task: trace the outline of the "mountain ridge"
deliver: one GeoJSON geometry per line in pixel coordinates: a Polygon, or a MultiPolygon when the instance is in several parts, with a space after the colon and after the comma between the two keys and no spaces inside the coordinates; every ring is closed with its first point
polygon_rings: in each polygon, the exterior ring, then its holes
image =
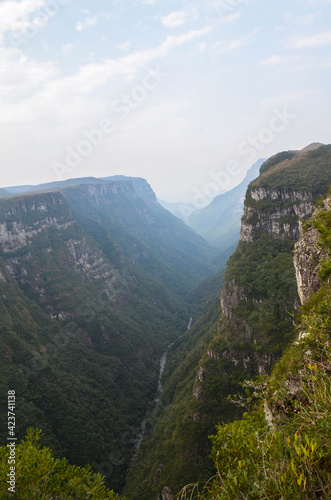
{"type": "MultiPolygon", "coordinates": [[[[143,247],[142,234],[151,239],[150,218],[154,216],[158,229],[163,220],[157,221],[158,208],[153,214],[144,201],[135,193],[132,182],[115,182],[64,187],[61,191],[33,192],[0,199],[0,255],[1,367],[3,391],[10,384],[20,395],[18,415],[20,426],[18,437],[23,437],[27,426],[42,426],[46,432],[45,443],[53,448],[57,456],[65,456],[78,465],[94,464],[97,471],[100,464],[108,461],[111,472],[109,483],[118,490],[122,487],[138,429],[148,407],[156,396],[159,361],[166,347],[185,331],[189,317],[188,305],[166,286],[171,282],[174,289],[178,278],[173,267],[171,254],[163,252],[163,264],[168,261],[166,274],[154,279],[125,254],[133,241],[143,247]],[[117,229],[117,234],[92,215],[99,206],[100,214],[117,229]],[[131,226],[136,235],[129,237],[124,223],[132,217],[131,226]],[[102,410],[92,418],[93,407],[98,407],[102,410]],[[116,238],[122,230],[122,239],[116,238]]],[[[196,241],[195,251],[209,252],[207,244],[188,229],[188,242],[182,230],[179,235],[176,219],[172,238],[177,240],[178,250],[196,241]]],[[[159,258],[156,252],[166,238],[162,233],[147,249],[151,261],[159,258]]],[[[186,267],[186,286],[200,280],[186,267]]],[[[171,232],[172,217],[165,219],[171,232]]]]}
{"type": "Polygon", "coordinates": [[[206,207],[189,215],[187,223],[211,244],[221,250],[238,242],[240,230],[240,222],[243,212],[244,200],[248,184],[259,175],[259,170],[264,160],[260,159],[249,169],[245,177],[239,185],[224,193],[215,197],[213,201],[206,207]]]}
{"type": "Polygon", "coordinates": [[[170,375],[164,386],[164,409],[141,448],[136,464],[131,471],[125,492],[133,500],[149,500],[162,495],[163,491],[170,495],[179,490],[186,484],[207,480],[216,473],[212,461],[208,458],[211,447],[208,437],[217,423],[236,420],[242,415],[243,409],[226,400],[229,394],[245,395],[241,385],[245,380],[270,374],[272,368],[295,338],[294,318],[299,306],[299,300],[292,252],[305,218],[312,213],[318,198],[326,193],[331,182],[331,146],[325,146],[298,156],[287,168],[288,184],[277,187],[277,162],[269,173],[263,173],[262,165],[260,177],[249,184],[246,195],[245,208],[242,224],[250,224],[253,238],[242,238],[236,250],[228,262],[221,295],[221,307],[215,303],[210,313],[219,318],[209,323],[192,325],[192,335],[200,335],[190,355],[180,361],[176,372],[170,375]],[[254,190],[265,188],[267,176],[272,182],[268,188],[273,195],[254,200],[254,190]],[[302,196],[292,195],[299,192],[298,184],[302,186],[302,196]],[[178,372],[184,378],[178,383],[178,372]],[[195,368],[192,359],[195,351],[195,368]],[[301,173],[302,179],[295,179],[301,173]],[[300,170],[300,160],[304,166],[300,170]]]}

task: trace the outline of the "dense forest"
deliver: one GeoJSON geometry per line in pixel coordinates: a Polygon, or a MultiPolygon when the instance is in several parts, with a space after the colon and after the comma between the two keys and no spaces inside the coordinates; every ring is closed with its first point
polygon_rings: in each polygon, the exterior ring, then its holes
{"type": "MultiPolygon", "coordinates": [[[[90,179],[48,185],[0,199],[0,292],[1,392],[7,396],[9,388],[16,393],[16,498],[79,498],[140,500],[266,498],[328,498],[330,494],[330,386],[330,224],[331,145],[281,153],[262,163],[259,177],[248,184],[237,250],[215,248],[159,205],[151,188],[143,179],[126,178],[90,179]]],[[[9,446],[1,446],[1,483],[5,493],[9,446]]],[[[7,442],[8,430],[2,430],[1,445],[7,442]]],[[[7,408],[3,404],[1,419],[6,422],[7,408]]]]}

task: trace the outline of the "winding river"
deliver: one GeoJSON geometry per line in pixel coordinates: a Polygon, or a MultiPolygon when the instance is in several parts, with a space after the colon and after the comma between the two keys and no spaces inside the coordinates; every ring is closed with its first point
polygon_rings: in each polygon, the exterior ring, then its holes
{"type": "MultiPolygon", "coordinates": [[[[161,382],[162,376],[163,375],[167,360],[168,350],[174,344],[170,344],[167,349],[162,356],[160,360],[160,366],[159,371],[157,395],[154,401],[155,405],[153,409],[157,407],[160,401],[158,396],[163,390],[161,382]]],[[[150,414],[152,410],[149,410],[146,414],[146,416],[141,425],[140,431],[136,439],[132,456],[131,463],[132,464],[136,456],[140,446],[144,438],[146,431],[146,425],[150,414]]],[[[187,331],[190,331],[192,324],[193,319],[191,315],[188,324],[187,331]]]]}

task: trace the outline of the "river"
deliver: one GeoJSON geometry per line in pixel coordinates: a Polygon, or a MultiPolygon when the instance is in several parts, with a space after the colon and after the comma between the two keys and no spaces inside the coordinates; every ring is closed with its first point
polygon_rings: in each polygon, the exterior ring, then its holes
{"type": "MultiPolygon", "coordinates": [[[[160,401],[158,396],[163,390],[161,382],[162,376],[163,375],[167,360],[168,351],[172,346],[174,344],[170,344],[167,349],[163,354],[160,360],[159,371],[158,384],[157,395],[154,401],[155,405],[153,409],[157,407],[160,401]]],[[[136,456],[140,446],[144,438],[146,431],[146,426],[151,410],[146,413],[146,416],[141,425],[140,431],[136,439],[132,456],[131,463],[132,464],[136,456]]],[[[192,324],[193,319],[191,315],[188,324],[187,331],[190,331],[192,324]]]]}

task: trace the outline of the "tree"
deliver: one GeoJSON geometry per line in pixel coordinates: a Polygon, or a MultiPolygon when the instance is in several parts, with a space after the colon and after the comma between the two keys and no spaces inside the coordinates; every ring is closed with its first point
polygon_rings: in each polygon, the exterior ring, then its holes
{"type": "Polygon", "coordinates": [[[71,465],[64,459],[55,459],[50,449],[41,447],[39,443],[42,433],[39,429],[29,429],[26,438],[19,444],[11,447],[7,445],[0,447],[0,462],[1,466],[0,475],[3,492],[16,499],[71,500],[120,500],[119,496],[112,491],[107,490],[102,474],[92,474],[90,466],[83,468],[71,465]],[[12,483],[8,482],[12,479],[12,483]]]}

